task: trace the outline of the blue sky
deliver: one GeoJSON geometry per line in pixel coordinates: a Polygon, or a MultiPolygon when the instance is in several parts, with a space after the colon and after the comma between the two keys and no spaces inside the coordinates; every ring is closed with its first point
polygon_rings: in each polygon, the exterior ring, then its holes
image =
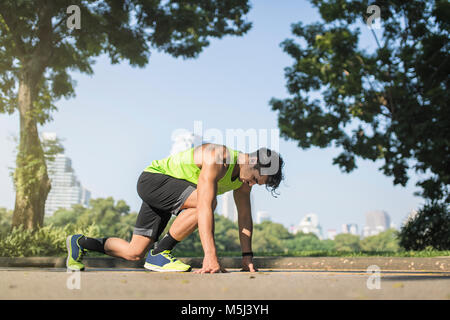
{"type": "MultiPolygon", "coordinates": [[[[271,110],[268,102],[272,97],[281,98],[287,97],[283,68],[292,65],[292,59],[278,46],[285,38],[292,38],[289,24],[300,21],[306,24],[320,20],[317,11],[306,1],[279,1],[255,0],[249,18],[254,27],[242,38],[230,37],[213,41],[196,60],[176,59],[153,50],[148,66],[142,69],[132,68],[126,62],[112,66],[106,57],[99,57],[94,67],[94,76],[88,76],[74,73],[73,77],[77,82],[75,99],[57,101],[58,111],[53,114],[54,121],[39,130],[55,132],[64,140],[65,149],[82,184],[90,190],[94,197],[112,196],[116,199],[124,199],[134,211],[139,209],[140,201],[136,191],[136,182],[140,173],[152,160],[166,157],[170,150],[172,133],[179,128],[193,130],[194,121],[202,121],[203,130],[217,129],[224,133],[228,129],[277,129],[277,114],[271,110]]],[[[280,139],[279,150],[285,161],[285,180],[278,191],[282,194],[275,200],[261,185],[254,190],[255,209],[268,211],[273,220],[287,226],[298,223],[306,213],[317,213],[323,230],[334,229],[341,230],[342,223],[357,223],[361,229],[365,220],[364,213],[373,210],[386,210],[393,222],[398,226],[411,210],[417,208],[423,201],[413,195],[417,178],[413,173],[407,187],[393,186],[392,179],[377,171],[382,162],[357,161],[358,169],[350,174],[341,173],[338,167],[332,165],[332,160],[340,151],[334,148],[301,150],[297,147],[296,142],[280,139]]],[[[14,208],[14,192],[8,168],[14,166],[14,143],[10,137],[18,134],[18,114],[0,116],[0,206],[14,208]]],[[[369,48],[375,44],[368,31],[362,28],[362,46],[369,48]]]]}

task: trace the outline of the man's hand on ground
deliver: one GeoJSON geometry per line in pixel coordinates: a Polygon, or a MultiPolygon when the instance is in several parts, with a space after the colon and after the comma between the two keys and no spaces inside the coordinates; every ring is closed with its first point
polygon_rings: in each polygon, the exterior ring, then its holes
{"type": "Polygon", "coordinates": [[[217,257],[207,256],[205,255],[204,259],[203,260],[202,268],[198,270],[194,271],[194,273],[202,273],[200,274],[207,273],[219,273],[221,272],[226,273],[227,271],[225,268],[221,267],[218,261],[217,257]]]}
{"type": "Polygon", "coordinates": [[[253,272],[257,272],[258,270],[254,265],[251,256],[244,256],[242,260],[242,267],[241,271],[253,272]]]}

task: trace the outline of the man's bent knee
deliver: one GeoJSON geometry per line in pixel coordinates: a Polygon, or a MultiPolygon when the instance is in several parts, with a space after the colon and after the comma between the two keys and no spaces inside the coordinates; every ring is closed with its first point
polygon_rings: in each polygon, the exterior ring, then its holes
{"type": "Polygon", "coordinates": [[[127,260],[132,261],[137,261],[142,259],[146,256],[145,255],[146,252],[131,251],[126,254],[124,258],[127,260]]]}
{"type": "Polygon", "coordinates": [[[151,241],[149,246],[148,246],[144,248],[140,246],[136,246],[136,244],[132,243],[131,242],[128,250],[127,250],[125,259],[128,260],[133,261],[137,261],[143,259],[148,250],[148,247],[154,242],[152,241],[151,241]]]}

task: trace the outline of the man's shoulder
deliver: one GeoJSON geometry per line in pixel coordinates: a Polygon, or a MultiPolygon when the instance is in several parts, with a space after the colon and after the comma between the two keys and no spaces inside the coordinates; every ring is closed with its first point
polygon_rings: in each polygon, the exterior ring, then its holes
{"type": "Polygon", "coordinates": [[[232,152],[235,150],[230,150],[227,146],[218,144],[208,143],[209,144],[204,144],[195,148],[194,152],[195,152],[198,159],[202,163],[213,164],[217,164],[221,165],[230,163],[229,159],[232,157],[232,152]]]}
{"type": "Polygon", "coordinates": [[[207,170],[214,173],[218,178],[222,178],[226,173],[230,165],[229,159],[231,154],[227,147],[223,145],[213,144],[208,144],[206,145],[202,145],[202,149],[198,149],[198,151],[196,151],[195,162],[201,164],[200,169],[202,171],[207,170]]]}

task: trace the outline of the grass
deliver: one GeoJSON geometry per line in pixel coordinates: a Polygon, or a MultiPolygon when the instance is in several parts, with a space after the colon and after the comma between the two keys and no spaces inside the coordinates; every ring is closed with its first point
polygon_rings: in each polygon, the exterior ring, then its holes
{"type": "MultiPolygon", "coordinates": [[[[306,251],[284,252],[255,252],[254,257],[444,257],[450,257],[450,251],[425,250],[423,251],[410,251],[388,252],[373,252],[363,251],[359,252],[337,251],[306,251]]],[[[182,252],[184,251],[176,252],[175,250],[174,254],[179,257],[203,257],[203,252],[182,252]]],[[[218,252],[218,257],[241,257],[241,252],[218,252]]]]}
{"type": "MultiPolygon", "coordinates": [[[[338,251],[311,251],[277,252],[255,252],[254,257],[421,257],[450,257],[450,251],[425,250],[423,251],[412,251],[386,252],[376,252],[362,251],[358,252],[338,251]]],[[[203,257],[203,252],[188,252],[175,250],[174,255],[178,257],[203,257]]],[[[236,251],[234,252],[218,252],[218,257],[241,257],[241,252],[236,251]]],[[[95,252],[88,252],[86,257],[107,257],[107,255],[95,252]]],[[[66,252],[54,256],[62,257],[66,256],[66,252]]],[[[42,255],[46,257],[50,255],[42,255]]]]}
{"type": "MultiPolygon", "coordinates": [[[[277,252],[254,252],[254,257],[450,257],[450,251],[425,250],[423,251],[407,251],[391,252],[393,251],[383,252],[379,251],[377,252],[363,251],[359,252],[337,251],[299,251],[277,252]]],[[[174,249],[174,255],[177,257],[203,257],[203,252],[188,252],[174,249]]],[[[218,257],[241,257],[241,251],[233,251],[231,252],[218,252],[218,257]]],[[[93,252],[92,251],[87,253],[86,257],[108,257],[101,253],[93,252]]],[[[56,255],[60,257],[66,256],[66,252],[56,255]]]]}

